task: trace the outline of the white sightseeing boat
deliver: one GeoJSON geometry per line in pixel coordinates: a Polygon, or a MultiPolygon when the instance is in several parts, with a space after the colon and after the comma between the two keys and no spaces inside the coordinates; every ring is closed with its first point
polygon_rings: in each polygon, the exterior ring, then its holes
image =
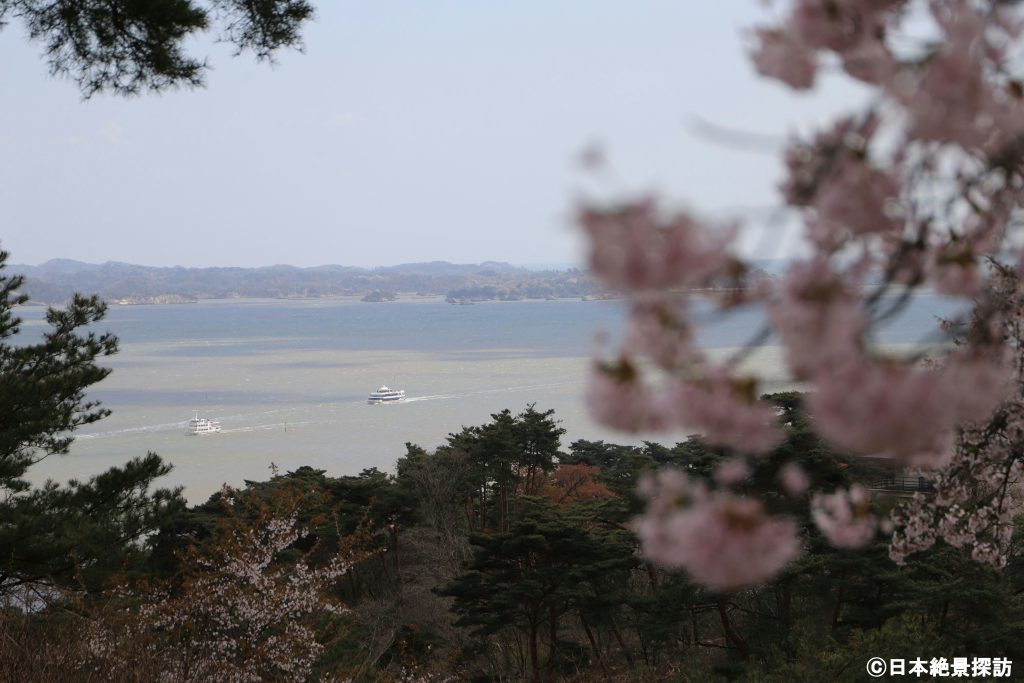
{"type": "Polygon", "coordinates": [[[370,394],[367,401],[370,404],[388,403],[402,401],[406,398],[404,390],[394,390],[382,385],[379,389],[370,394]]]}
{"type": "Polygon", "coordinates": [[[216,433],[221,431],[221,426],[219,422],[201,416],[200,418],[197,411],[194,418],[189,420],[188,427],[186,434],[190,435],[194,435],[216,433]]]}

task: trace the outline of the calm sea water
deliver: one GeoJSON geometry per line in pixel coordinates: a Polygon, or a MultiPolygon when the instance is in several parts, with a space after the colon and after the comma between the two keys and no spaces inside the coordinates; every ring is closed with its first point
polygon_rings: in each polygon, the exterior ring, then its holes
{"type": "MultiPolygon", "coordinates": [[[[580,438],[635,442],[631,437],[599,428],[588,418],[581,399],[597,332],[621,330],[625,317],[621,301],[545,301],[497,302],[458,306],[434,299],[375,304],[334,300],[292,301],[213,301],[177,306],[113,306],[102,326],[120,336],[121,352],[106,362],[115,372],[88,393],[114,412],[109,418],[80,431],[69,455],[44,461],[30,471],[34,480],[84,478],[153,450],[176,467],[164,485],[183,485],[190,501],[199,502],[223,485],[268,478],[271,462],[285,470],[308,464],[334,475],[355,474],[368,466],[390,471],[410,441],[432,449],[461,426],[479,424],[504,407],[517,411],[534,402],[539,409],[553,408],[567,430],[563,445],[580,438]],[[407,391],[405,403],[372,406],[365,403],[367,394],[383,383],[407,391]],[[223,432],[214,435],[185,436],[186,422],[195,412],[222,422],[223,432]]],[[[916,296],[906,311],[881,331],[877,341],[884,344],[917,344],[928,339],[937,315],[950,316],[959,304],[936,296],[916,296]]],[[[700,339],[702,345],[723,350],[744,344],[760,325],[761,313],[751,310],[719,319],[704,311],[708,324],[700,339]]],[[[786,383],[777,348],[768,346],[749,361],[781,387],[786,383]]],[[[43,329],[41,309],[25,308],[24,335],[36,335],[43,329]]]]}

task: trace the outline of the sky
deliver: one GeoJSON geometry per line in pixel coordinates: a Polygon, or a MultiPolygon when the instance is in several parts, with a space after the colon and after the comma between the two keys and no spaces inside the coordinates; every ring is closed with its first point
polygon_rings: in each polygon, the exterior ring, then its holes
{"type": "Polygon", "coordinates": [[[283,52],[274,66],[231,55],[230,48],[199,39],[192,48],[212,64],[205,88],[125,99],[102,94],[84,102],[74,83],[49,76],[39,44],[30,42],[15,19],[0,32],[0,245],[15,263],[37,264],[52,258],[194,267],[340,264],[366,267],[435,260],[565,266],[582,262],[583,242],[573,223],[574,208],[582,198],[609,199],[650,192],[716,220],[745,219],[751,226],[743,246],[749,256],[776,259],[799,247],[793,226],[763,227],[778,205],[779,150],[788,133],[805,130],[858,100],[855,88],[837,80],[804,97],[757,77],[747,57],[749,28],[772,17],[755,0],[526,0],[503,2],[321,0],[316,21],[305,29],[305,53],[283,52]],[[577,164],[580,151],[596,143],[604,150],[609,168],[595,177],[577,164]]]}

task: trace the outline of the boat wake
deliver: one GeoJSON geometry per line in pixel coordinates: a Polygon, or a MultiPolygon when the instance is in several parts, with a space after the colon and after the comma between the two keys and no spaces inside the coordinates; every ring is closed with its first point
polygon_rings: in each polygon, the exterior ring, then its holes
{"type": "Polygon", "coordinates": [[[319,424],[329,424],[325,421],[316,421],[309,420],[305,421],[291,421],[238,427],[229,429],[222,429],[220,433],[247,433],[263,431],[286,431],[287,429],[319,424]]]}
{"type": "Polygon", "coordinates": [[[529,391],[566,385],[569,382],[557,382],[553,383],[549,383],[533,385],[517,386],[473,391],[466,394],[468,396],[504,393],[511,393],[529,391]]]}
{"type": "Polygon", "coordinates": [[[410,398],[406,398],[403,402],[408,403],[437,400],[445,400],[459,397],[455,394],[439,394],[433,395],[419,396],[410,398]]]}
{"type": "Polygon", "coordinates": [[[531,385],[515,386],[485,389],[464,392],[408,397],[399,402],[395,402],[395,404],[420,402],[425,401],[446,400],[466,398],[474,396],[500,394],[521,392],[568,385],[568,381],[531,385]]]}
{"type": "Polygon", "coordinates": [[[75,436],[75,440],[85,440],[105,438],[135,434],[146,434],[157,433],[167,431],[180,431],[185,429],[189,423],[188,419],[178,422],[132,427],[122,429],[88,433],[80,433],[75,436]]]}
{"type": "MultiPolygon", "coordinates": [[[[301,427],[319,424],[339,424],[339,419],[317,420],[289,420],[283,419],[299,413],[319,413],[325,410],[333,413],[337,407],[348,402],[344,400],[318,403],[313,411],[298,411],[293,407],[232,414],[216,414],[217,420],[223,424],[233,424],[231,428],[222,428],[220,434],[232,434],[278,430],[294,427],[301,427]],[[247,422],[251,424],[238,424],[247,422]]],[[[498,387],[451,393],[445,393],[408,397],[401,401],[386,402],[385,405],[398,405],[421,402],[455,400],[497,394],[513,394],[569,385],[569,381],[529,385],[498,387]]],[[[189,420],[183,420],[77,434],[75,438],[82,441],[139,435],[166,433],[184,433],[189,425],[189,420]]],[[[356,401],[365,405],[365,399],[356,401]]]]}
{"type": "MultiPolygon", "coordinates": [[[[76,440],[88,440],[161,433],[165,432],[184,433],[190,425],[189,420],[174,422],[169,422],[88,433],[80,433],[75,436],[76,440]]],[[[287,427],[317,424],[317,421],[301,420],[280,420],[275,422],[244,425],[219,430],[219,433],[239,433],[280,429],[287,427]]],[[[294,409],[289,408],[249,413],[242,413],[218,417],[219,422],[229,421],[236,424],[240,421],[248,421],[264,419],[268,416],[293,413],[294,409]]],[[[332,421],[323,421],[322,424],[327,424],[332,421]]]]}

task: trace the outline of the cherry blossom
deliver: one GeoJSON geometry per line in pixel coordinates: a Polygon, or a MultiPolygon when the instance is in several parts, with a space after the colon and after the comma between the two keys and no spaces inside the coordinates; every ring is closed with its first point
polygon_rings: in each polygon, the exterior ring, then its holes
{"type": "Polygon", "coordinates": [[[811,262],[794,265],[786,277],[779,297],[770,304],[768,310],[772,321],[785,346],[788,365],[797,378],[806,379],[822,369],[839,366],[849,358],[860,353],[867,322],[861,308],[855,284],[833,270],[826,259],[817,259],[811,262]]]}
{"type": "Polygon", "coordinates": [[[591,370],[587,395],[587,404],[591,414],[597,421],[607,426],[627,432],[650,431],[665,431],[675,424],[672,405],[667,395],[645,384],[631,364],[624,361],[614,365],[598,364],[591,370]]]}
{"type": "Polygon", "coordinates": [[[629,327],[623,346],[625,353],[632,356],[645,355],[663,368],[687,368],[704,363],[704,354],[697,348],[693,338],[693,325],[690,319],[689,303],[687,297],[662,295],[639,295],[633,298],[629,327]]]}
{"type": "Polygon", "coordinates": [[[769,516],[760,501],[742,498],[722,491],[710,492],[703,484],[691,482],[682,472],[668,470],[644,481],[640,489],[652,499],[646,514],[635,522],[635,530],[641,541],[643,552],[651,560],[663,565],[684,568],[694,581],[711,589],[722,592],[753,586],[769,580],[800,554],[801,548],[795,523],[790,518],[769,516]]]}
{"type": "Polygon", "coordinates": [[[748,453],[763,453],[768,451],[782,439],[784,433],[777,424],[776,413],[772,406],[758,400],[756,396],[756,383],[748,379],[734,379],[722,373],[717,373],[701,382],[681,382],[674,387],[674,404],[678,407],[680,423],[700,430],[703,437],[709,443],[726,446],[738,451],[748,453]]]}
{"type": "Polygon", "coordinates": [[[903,362],[860,359],[849,362],[842,367],[819,375],[818,390],[808,398],[808,407],[820,432],[838,446],[866,454],[885,453],[911,465],[938,465],[950,454],[953,424],[941,391],[941,377],[938,373],[916,369],[903,362]]]}
{"type": "Polygon", "coordinates": [[[744,458],[740,457],[734,457],[719,464],[714,471],[714,478],[717,483],[724,486],[729,486],[738,484],[750,475],[750,469],[747,465],[744,458]]]}
{"type": "Polygon", "coordinates": [[[590,267],[611,287],[626,290],[641,290],[703,285],[729,262],[726,249],[734,233],[731,229],[714,230],[703,225],[686,213],[663,215],[653,198],[601,210],[585,206],[579,213],[579,223],[591,238],[590,267]]]}
{"type": "Polygon", "coordinates": [[[873,537],[877,527],[877,519],[870,512],[870,499],[867,489],[860,485],[854,485],[848,490],[840,490],[830,494],[816,494],[812,500],[811,508],[813,519],[816,525],[834,546],[847,549],[864,547],[873,537]]]}
{"type": "MultiPolygon", "coordinates": [[[[789,216],[801,223],[808,251],[777,278],[763,278],[755,287],[738,275],[755,271],[734,246],[735,229],[719,229],[689,213],[663,211],[651,197],[604,206],[595,201],[579,210],[579,222],[590,241],[590,263],[596,277],[631,301],[631,324],[615,361],[598,363],[588,400],[594,417],[610,426],[640,431],[686,426],[700,431],[706,441],[745,457],[771,451],[782,434],[771,408],[757,400],[758,378],[738,370],[751,347],[714,363],[695,344],[703,321],[692,313],[692,300],[700,296],[722,316],[741,306],[760,306],[767,313],[764,330],[751,330],[752,344],[779,343],[790,375],[808,392],[806,406],[816,432],[835,447],[855,454],[886,455],[934,480],[935,497],[920,495],[896,511],[890,553],[898,562],[942,539],[990,565],[1004,563],[1024,444],[1024,408],[1022,404],[1024,301],[1018,286],[1024,270],[1020,220],[1024,213],[1024,67],[1019,47],[1024,11],[1020,4],[946,0],[792,0],[780,3],[780,23],[755,28],[752,58],[758,72],[804,94],[826,78],[855,78],[869,95],[841,114],[792,139],[785,152],[781,197],[789,216]],[[971,313],[937,328],[924,341],[940,341],[905,358],[875,346],[877,327],[899,313],[919,288],[965,299],[971,313]]],[[[639,526],[650,558],[686,568],[708,586],[718,571],[721,585],[742,585],[726,562],[735,547],[778,531],[786,522],[772,519],[752,490],[749,499],[687,484],[685,506],[653,501],[639,526]]],[[[852,547],[885,526],[866,511],[864,494],[856,487],[844,492],[810,492],[819,528],[841,546],[852,547]]],[[[790,498],[800,498],[809,484],[801,471],[782,463],[778,482],[790,498]]],[[[720,487],[738,482],[740,461],[731,461],[715,474],[720,487]]]]}
{"type": "Polygon", "coordinates": [[[1024,126],[1020,119],[1019,98],[1003,96],[1001,85],[989,77],[990,67],[1004,61],[1003,45],[990,41],[993,30],[1008,26],[999,13],[981,9],[966,0],[928,3],[932,17],[941,28],[945,38],[936,52],[923,61],[921,77],[895,79],[886,91],[906,107],[910,121],[907,132],[914,139],[954,143],[970,150],[993,149],[1021,131],[1024,126]]]}
{"type": "Polygon", "coordinates": [[[780,80],[795,89],[807,89],[813,87],[817,68],[817,56],[815,52],[791,34],[784,31],[763,29],[756,32],[758,45],[751,56],[760,74],[780,80]]]}
{"type": "Polygon", "coordinates": [[[798,0],[794,3],[790,24],[806,44],[820,49],[824,48],[844,53],[866,41],[877,39],[884,31],[886,18],[906,0],[798,0]]]}
{"type": "Polygon", "coordinates": [[[960,241],[954,241],[932,250],[929,268],[936,290],[945,294],[961,296],[973,296],[983,288],[985,281],[971,244],[960,241]]]}
{"type": "MultiPolygon", "coordinates": [[[[300,497],[276,494],[271,507],[263,511],[255,522],[232,520],[215,532],[213,542],[205,550],[191,549],[183,558],[183,573],[178,582],[136,587],[122,586],[114,598],[138,609],[127,609],[116,619],[96,619],[88,636],[93,659],[112,663],[107,670],[122,670],[122,644],[146,643],[146,653],[161,670],[160,680],[279,681],[308,681],[318,655],[324,650],[315,633],[315,618],[347,611],[329,589],[366,553],[355,553],[347,546],[314,568],[303,555],[292,563],[281,562],[283,553],[311,532],[298,522],[300,497]]],[[[235,501],[234,492],[225,486],[223,499],[230,519],[235,501]]]]}
{"type": "Polygon", "coordinates": [[[779,483],[784,493],[791,497],[795,498],[803,495],[808,489],[810,485],[810,479],[802,467],[792,462],[787,462],[780,470],[778,475],[779,483]]]}

